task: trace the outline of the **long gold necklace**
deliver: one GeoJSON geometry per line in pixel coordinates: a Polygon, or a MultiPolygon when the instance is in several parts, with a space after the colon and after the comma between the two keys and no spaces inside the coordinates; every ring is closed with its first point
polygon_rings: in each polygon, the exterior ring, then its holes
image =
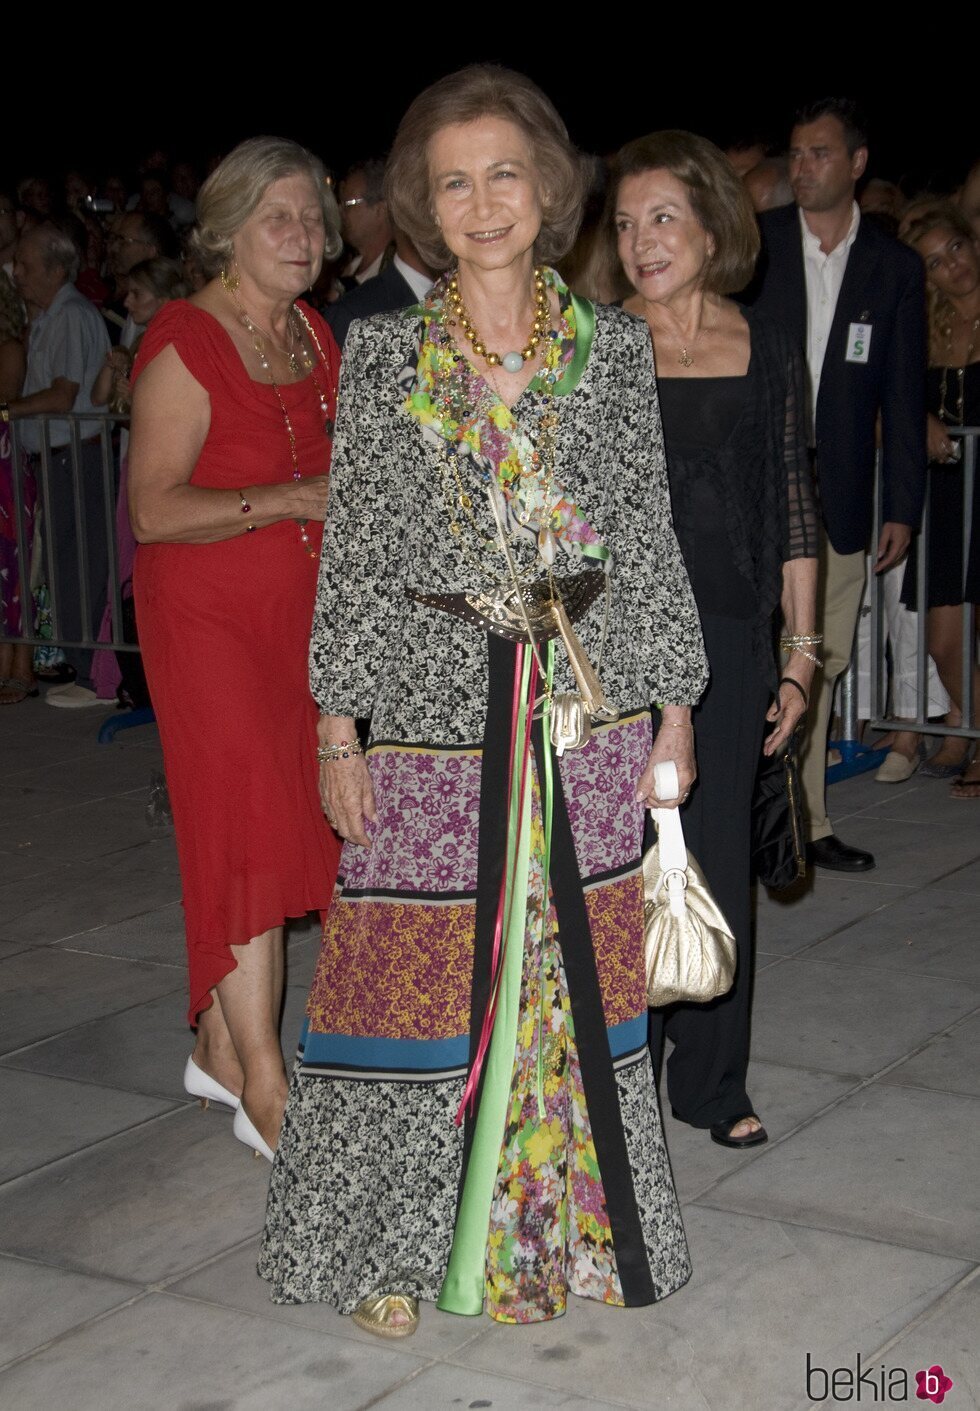
{"type": "Polygon", "coordinates": [[[458,272],[452,275],[447,282],[445,299],[449,314],[448,323],[451,328],[458,324],[477,355],[483,358],[490,367],[501,366],[509,373],[519,372],[524,364],[538,354],[542,340],[550,332],[551,316],[544,268],[534,267],[534,297],[535,311],[530,334],[524,347],[520,352],[513,350],[502,355],[487,349],[466,309],[459,289],[458,272]]]}
{"type": "MultiPolygon", "coordinates": [[[[262,371],[266,373],[279,405],[287,434],[292,465],[292,478],[298,482],[302,477],[298,457],[297,442],[292,420],[267,355],[261,331],[249,317],[237,296],[236,290],[226,279],[222,271],[222,282],[236,306],[240,320],[252,337],[252,342],[262,371]]],[[[303,366],[309,374],[318,397],[324,432],[329,436],[332,432],[327,391],[318,377],[316,363],[299,339],[303,366]]],[[[321,366],[326,369],[327,363],[316,332],[305,313],[294,305],[290,310],[289,321],[291,327],[294,319],[301,323],[317,353],[321,366]]],[[[316,559],[318,551],[312,546],[307,529],[309,520],[297,520],[302,547],[309,558],[316,559]]],[[[290,354],[290,364],[297,373],[299,369],[290,354]]]]}
{"type": "Polygon", "coordinates": [[[965,369],[972,361],[975,350],[977,334],[980,329],[980,315],[973,321],[965,357],[961,366],[951,369],[949,365],[952,354],[953,332],[952,319],[946,327],[946,338],[945,359],[941,374],[939,418],[946,424],[964,426],[965,394],[965,369]],[[948,374],[953,369],[957,374],[957,400],[955,420],[947,406],[947,382],[948,374]]]}

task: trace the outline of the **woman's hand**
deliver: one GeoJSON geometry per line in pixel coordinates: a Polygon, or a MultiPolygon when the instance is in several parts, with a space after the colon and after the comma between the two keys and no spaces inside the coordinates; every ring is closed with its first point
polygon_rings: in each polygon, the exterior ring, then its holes
{"type": "Polygon", "coordinates": [[[327,820],[341,837],[359,845],[370,847],[371,843],[365,828],[365,818],[375,822],[376,810],[373,789],[364,755],[353,755],[348,758],[320,763],[319,788],[322,807],[327,820]]]}
{"type": "Polygon", "coordinates": [[[328,476],[302,477],[283,488],[285,500],[284,508],[287,517],[301,520],[324,521],[327,501],[328,476]]]}
{"type": "Polygon", "coordinates": [[[766,713],[766,720],[776,725],[767,737],[763,747],[763,755],[770,757],[786,744],[801,717],[806,713],[807,703],[800,689],[791,684],[780,683],[778,695],[766,713]]]}
{"type": "Polygon", "coordinates": [[[932,413],[927,413],[927,452],[929,460],[933,462],[946,463],[957,461],[956,447],[946,427],[940,419],[932,413]]]}
{"type": "Polygon", "coordinates": [[[636,793],[637,800],[650,808],[676,808],[685,802],[697,777],[693,730],[691,725],[689,708],[664,706],[663,718],[646,767],[638,782],[636,793]],[[672,761],[677,769],[679,789],[678,798],[671,800],[661,800],[656,795],[654,787],[654,770],[657,763],[672,761]]]}
{"type": "Polygon", "coordinates": [[[352,718],[325,714],[320,717],[317,729],[319,745],[341,751],[348,749],[347,758],[329,759],[320,763],[319,788],[321,803],[327,820],[339,835],[347,840],[363,846],[371,845],[365,829],[365,819],[375,822],[376,812],[374,794],[364,754],[348,752],[352,742],[357,743],[356,723],[352,718]]]}

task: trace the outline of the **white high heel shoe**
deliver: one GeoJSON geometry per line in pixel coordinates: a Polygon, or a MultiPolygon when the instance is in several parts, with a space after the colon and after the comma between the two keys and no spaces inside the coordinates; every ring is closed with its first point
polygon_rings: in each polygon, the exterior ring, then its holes
{"type": "Polygon", "coordinates": [[[202,1107],[206,1109],[211,1101],[218,1102],[236,1111],[240,1108],[240,1100],[195,1064],[191,1055],[187,1057],[183,1080],[185,1090],[189,1095],[199,1099],[202,1107]]]}
{"type": "Polygon", "coordinates": [[[274,1159],[274,1152],[266,1143],[246,1113],[244,1107],[239,1104],[235,1112],[233,1124],[233,1132],[237,1139],[251,1148],[255,1157],[264,1156],[271,1164],[274,1159]]]}

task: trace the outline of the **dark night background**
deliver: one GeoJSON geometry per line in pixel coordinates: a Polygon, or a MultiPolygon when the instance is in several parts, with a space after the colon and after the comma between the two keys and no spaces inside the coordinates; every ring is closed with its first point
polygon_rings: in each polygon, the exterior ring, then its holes
{"type": "MultiPolygon", "coordinates": [[[[616,35],[600,35],[593,14],[591,35],[555,47],[555,58],[543,61],[552,20],[527,21],[528,42],[492,51],[451,42],[442,34],[429,46],[419,34],[406,35],[406,58],[371,55],[370,20],[356,39],[338,47],[333,65],[325,60],[329,40],[313,38],[301,56],[258,53],[254,29],[248,59],[235,56],[236,31],[227,54],[222,40],[209,40],[207,50],[182,26],[187,58],[148,59],[121,43],[116,55],[61,52],[42,82],[43,102],[32,97],[32,77],[10,78],[6,138],[0,158],[0,176],[7,184],[31,171],[55,174],[76,165],[99,176],[113,170],[132,171],[141,152],[160,145],[177,158],[202,162],[256,133],[273,132],[303,141],[337,171],[356,157],[385,151],[405,106],[427,82],[475,58],[508,64],[531,75],[552,96],[580,147],[596,154],[610,152],[630,138],[660,127],[687,127],[725,144],[736,136],[763,132],[777,145],[785,142],[793,110],[802,98],[841,93],[859,97],[872,128],[870,173],[901,181],[909,193],[925,187],[943,191],[956,184],[980,150],[972,88],[929,62],[927,43],[921,54],[921,73],[909,78],[899,66],[842,57],[845,40],[823,60],[803,43],[787,43],[785,54],[754,60],[751,52],[725,63],[723,39],[706,40],[704,50],[692,49],[690,36],[670,42],[637,37],[638,59],[629,67],[630,33],[612,11],[616,35]]],[[[863,41],[849,32],[845,45],[857,55],[863,41]]],[[[692,8],[695,20],[711,32],[710,16],[692,8]]],[[[276,12],[269,11],[263,23],[271,29],[276,12]]],[[[377,30],[388,29],[378,15],[377,30]]]]}

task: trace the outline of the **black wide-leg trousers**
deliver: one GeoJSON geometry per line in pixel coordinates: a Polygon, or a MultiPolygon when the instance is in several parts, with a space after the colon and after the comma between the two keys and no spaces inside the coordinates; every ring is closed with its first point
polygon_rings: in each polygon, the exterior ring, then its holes
{"type": "Polygon", "coordinates": [[[659,1077],[665,1036],[675,1045],[666,1062],[667,1098],[677,1118],[702,1129],[753,1112],[745,1087],[749,1053],[753,960],[750,889],[750,808],[765,728],[765,712],[771,698],[753,649],[751,621],[702,615],[702,626],[711,676],[707,691],[693,713],[698,779],[681,815],[687,847],[701,865],[707,883],[735,935],[738,959],[734,986],[727,995],[706,1005],[680,1004],[650,1011],[649,1040],[655,1071],[659,1077]]]}

